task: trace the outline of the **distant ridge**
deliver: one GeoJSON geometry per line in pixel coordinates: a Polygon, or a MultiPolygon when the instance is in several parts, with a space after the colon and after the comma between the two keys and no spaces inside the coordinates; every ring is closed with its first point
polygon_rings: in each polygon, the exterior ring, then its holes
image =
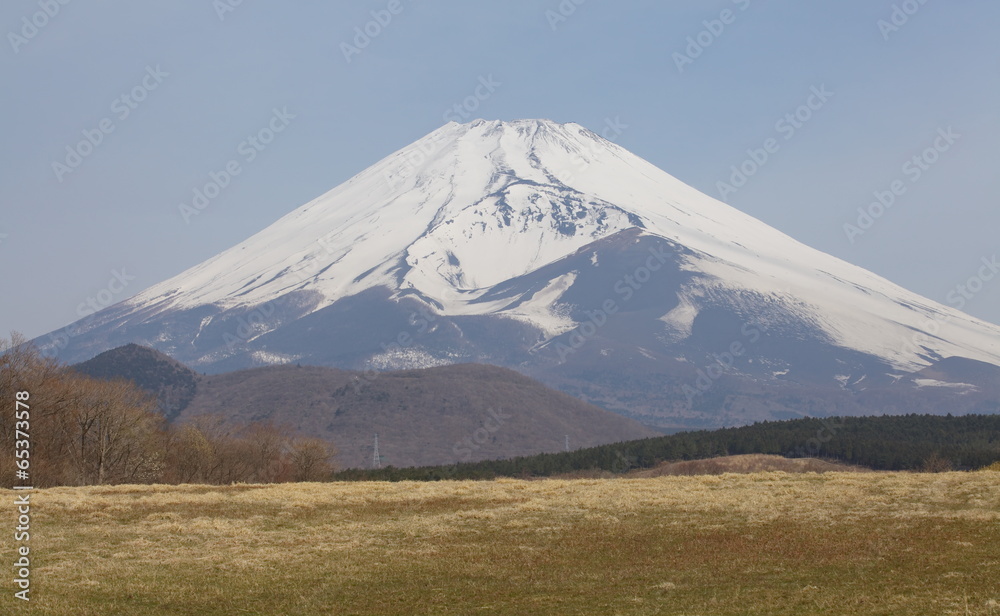
{"type": "Polygon", "coordinates": [[[165,415],[176,421],[187,421],[206,413],[220,416],[232,423],[269,422],[334,442],[339,452],[337,463],[342,467],[372,467],[373,434],[378,433],[383,465],[409,466],[492,459],[563,450],[568,442],[572,449],[651,436],[659,434],[635,421],[581,401],[509,369],[480,364],[466,364],[384,373],[365,373],[321,367],[290,365],[258,368],[202,377],[161,353],[136,345],[125,345],[73,367],[96,378],[128,378],[160,398],[165,415]]]}

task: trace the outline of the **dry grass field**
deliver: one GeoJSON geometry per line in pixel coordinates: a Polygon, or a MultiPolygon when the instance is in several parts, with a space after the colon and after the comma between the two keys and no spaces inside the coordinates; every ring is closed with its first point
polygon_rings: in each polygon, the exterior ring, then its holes
{"type": "MultiPolygon", "coordinates": [[[[395,614],[612,615],[844,614],[857,615],[1000,615],[1000,473],[979,472],[932,474],[864,473],[765,473],[620,479],[413,483],[363,483],[208,486],[132,486],[48,489],[32,495],[33,599],[29,606],[13,598],[12,584],[0,599],[0,614],[93,616],[162,614],[221,615],[395,614]]],[[[13,492],[3,491],[0,518],[14,527],[13,492]]],[[[13,562],[10,534],[4,530],[3,559],[13,562]]]]}
{"type": "Polygon", "coordinates": [[[787,458],[782,456],[761,454],[746,454],[695,460],[663,462],[653,468],[632,470],[628,473],[628,477],[647,478],[669,475],[719,475],[727,473],[785,472],[789,473],[860,472],[872,472],[866,468],[812,458],[787,458]]]}

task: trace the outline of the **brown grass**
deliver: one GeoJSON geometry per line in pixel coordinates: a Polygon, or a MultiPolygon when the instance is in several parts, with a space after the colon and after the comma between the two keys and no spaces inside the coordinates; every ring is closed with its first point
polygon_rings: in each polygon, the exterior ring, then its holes
{"type": "Polygon", "coordinates": [[[760,454],[748,454],[696,460],[664,462],[653,468],[636,470],[629,473],[629,477],[644,478],[675,475],[683,476],[698,475],[720,475],[726,473],[735,473],[784,472],[788,473],[861,472],[873,472],[867,468],[810,458],[786,458],[781,456],[760,454]]]}
{"type": "MultiPolygon", "coordinates": [[[[51,615],[164,614],[619,614],[935,614],[1000,615],[1000,489],[992,473],[901,474],[897,473],[759,473],[638,479],[407,483],[288,484],[261,486],[131,486],[49,489],[33,495],[34,598],[30,613],[51,615]]],[[[10,592],[0,599],[0,613],[28,613],[10,592]]],[[[13,520],[12,492],[1,493],[0,519],[13,520]]]]}

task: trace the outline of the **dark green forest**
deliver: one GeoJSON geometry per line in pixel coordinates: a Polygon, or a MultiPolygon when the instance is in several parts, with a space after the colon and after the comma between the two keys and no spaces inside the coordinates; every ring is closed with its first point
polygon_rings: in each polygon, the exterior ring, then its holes
{"type": "Polygon", "coordinates": [[[334,474],[334,480],[402,480],[490,479],[498,477],[545,477],[582,471],[605,471],[621,475],[633,469],[651,468],[664,461],[691,460],[742,454],[769,454],[790,457],[814,457],[881,470],[974,470],[1000,460],[1000,415],[934,416],[916,414],[900,416],[811,418],[759,423],[737,428],[686,432],[660,437],[618,443],[573,451],[508,459],[416,468],[348,469],[334,474]]]}

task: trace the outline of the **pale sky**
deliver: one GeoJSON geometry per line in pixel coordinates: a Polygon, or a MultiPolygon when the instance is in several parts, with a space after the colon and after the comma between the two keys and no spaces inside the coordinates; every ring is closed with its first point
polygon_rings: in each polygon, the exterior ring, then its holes
{"type": "Polygon", "coordinates": [[[814,247],[871,270],[926,297],[1000,323],[1000,278],[982,265],[998,254],[1000,131],[1000,5],[994,1],[841,0],[824,2],[537,0],[473,3],[396,0],[345,3],[182,0],[78,2],[7,0],[0,7],[3,140],[0,153],[0,284],[7,291],[0,308],[2,336],[15,329],[33,338],[77,320],[81,304],[118,302],[223,250],[450,120],[541,118],[582,124],[600,133],[609,121],[624,126],[616,142],[686,182],[814,247]],[[185,220],[179,209],[232,160],[239,160],[241,172],[196,215],[185,220]],[[734,166],[753,171],[742,186],[729,191],[734,166]],[[280,127],[268,144],[248,142],[250,136],[280,127]],[[869,207],[879,193],[892,207],[869,207]],[[875,216],[859,221],[859,206],[875,216]]]}

